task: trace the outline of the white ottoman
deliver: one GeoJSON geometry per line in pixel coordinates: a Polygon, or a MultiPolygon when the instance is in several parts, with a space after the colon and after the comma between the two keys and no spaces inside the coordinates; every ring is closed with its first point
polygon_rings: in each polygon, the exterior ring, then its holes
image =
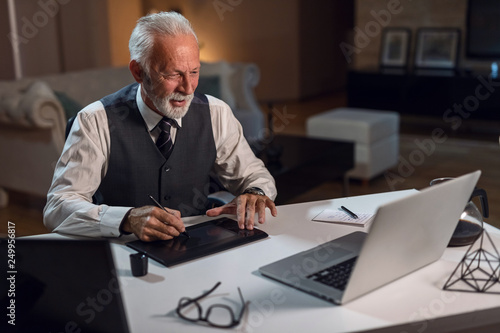
{"type": "Polygon", "coordinates": [[[307,118],[307,135],[311,137],[348,141],[353,141],[355,144],[355,167],[347,173],[346,177],[367,181],[396,165],[398,161],[399,149],[399,115],[397,112],[352,108],[338,108],[307,118]]]}

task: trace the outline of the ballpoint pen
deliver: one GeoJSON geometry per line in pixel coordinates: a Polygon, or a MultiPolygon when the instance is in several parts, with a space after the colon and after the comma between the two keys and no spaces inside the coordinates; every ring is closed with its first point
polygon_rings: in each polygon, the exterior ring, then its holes
{"type": "MultiPolygon", "coordinates": [[[[153,196],[149,195],[150,199],[156,204],[156,206],[160,208],[166,212],[170,214],[175,215],[164,208],[153,196]]],[[[188,238],[190,238],[190,236],[189,234],[186,229],[186,231],[180,233],[183,235],[187,237],[188,238]]]]}
{"type": "Polygon", "coordinates": [[[339,207],[348,214],[351,218],[356,219],[359,217],[354,213],[345,207],[343,206],[339,207]]]}

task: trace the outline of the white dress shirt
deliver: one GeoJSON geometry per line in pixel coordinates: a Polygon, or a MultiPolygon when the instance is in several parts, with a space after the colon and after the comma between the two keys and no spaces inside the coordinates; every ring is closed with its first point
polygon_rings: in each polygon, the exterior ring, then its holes
{"type": "MultiPolygon", "coordinates": [[[[89,105],[78,113],[55,169],[52,184],[48,192],[47,203],[44,209],[44,223],[46,227],[55,232],[96,237],[116,237],[120,235],[119,227],[125,215],[132,207],[123,207],[92,204],[92,197],[106,174],[110,152],[110,136],[106,112],[102,103],[98,101],[89,105]]],[[[277,194],[274,180],[260,159],[256,158],[247,142],[244,138],[242,128],[228,105],[215,97],[207,95],[209,103],[215,145],[217,153],[214,168],[222,184],[235,195],[239,194],[246,188],[255,186],[264,190],[267,196],[274,200],[277,194]]],[[[150,132],[152,140],[156,141],[160,130],[155,127],[162,117],[147,106],[142,99],[139,86],[136,99],[139,110],[150,132]]],[[[174,144],[177,129],[172,125],[171,134],[174,144]]],[[[181,128],[183,119],[176,119],[181,128]]]]}

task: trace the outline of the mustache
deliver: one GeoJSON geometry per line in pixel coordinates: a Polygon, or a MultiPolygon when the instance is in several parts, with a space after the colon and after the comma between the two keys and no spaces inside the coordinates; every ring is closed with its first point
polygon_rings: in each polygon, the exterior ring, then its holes
{"type": "Polygon", "coordinates": [[[186,101],[192,100],[193,96],[194,98],[194,94],[195,93],[186,95],[178,92],[174,92],[165,97],[169,100],[172,100],[181,101],[188,100],[186,101]]]}

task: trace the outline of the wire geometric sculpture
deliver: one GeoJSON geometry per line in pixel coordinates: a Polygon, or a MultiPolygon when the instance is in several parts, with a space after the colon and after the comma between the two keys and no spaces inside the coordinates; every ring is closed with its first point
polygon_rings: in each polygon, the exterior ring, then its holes
{"type": "Polygon", "coordinates": [[[482,233],[474,243],[470,245],[468,250],[443,287],[444,290],[449,290],[471,292],[476,292],[500,294],[500,256],[499,252],[492,241],[488,233],[483,229],[482,233]],[[478,243],[478,248],[473,250],[475,243],[478,243]],[[489,252],[485,247],[491,248],[489,252]]]}

